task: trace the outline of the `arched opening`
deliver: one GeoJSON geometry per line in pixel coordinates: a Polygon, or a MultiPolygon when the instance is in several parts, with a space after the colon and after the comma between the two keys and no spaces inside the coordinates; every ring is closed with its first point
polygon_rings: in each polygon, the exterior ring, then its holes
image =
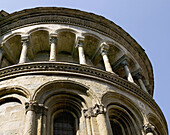
{"type": "Polygon", "coordinates": [[[38,31],[34,31],[30,34],[29,39],[28,53],[27,53],[29,60],[34,62],[39,61],[48,61],[49,59],[50,50],[49,39],[49,32],[46,30],[36,30],[38,31]]]}
{"type": "Polygon", "coordinates": [[[22,47],[21,42],[21,36],[18,32],[18,34],[12,36],[7,39],[4,43],[2,47],[3,49],[3,55],[1,64],[1,68],[12,65],[18,63],[19,60],[22,47]]]}
{"type": "Polygon", "coordinates": [[[112,130],[113,135],[123,135],[123,131],[121,130],[123,130],[120,124],[120,123],[115,120],[110,119],[110,123],[112,130]]]}
{"type": "Polygon", "coordinates": [[[86,134],[87,130],[85,126],[85,120],[82,109],[87,108],[86,103],[87,98],[86,92],[88,88],[76,82],[68,81],[63,81],[59,80],[61,81],[56,81],[48,83],[40,87],[40,88],[33,97],[38,103],[43,104],[44,104],[44,106],[48,107],[47,115],[44,117],[47,117],[42,119],[46,120],[43,123],[45,130],[48,134],[53,135],[76,135],[80,133],[81,131],[81,134],[86,134]],[[83,129],[82,127],[83,124],[83,129]]]}
{"type": "Polygon", "coordinates": [[[142,116],[140,112],[136,106],[134,106],[133,102],[129,99],[123,95],[113,92],[109,92],[105,94],[102,99],[102,102],[106,107],[108,111],[107,112],[106,117],[108,124],[109,133],[115,135],[132,135],[136,134],[140,135],[143,133],[141,132],[143,123],[141,122],[143,121],[142,116]]]}
{"type": "Polygon", "coordinates": [[[70,113],[66,111],[63,111],[59,113],[55,116],[53,124],[53,135],[75,135],[76,131],[76,125],[74,116],[70,113]]]}
{"type": "Polygon", "coordinates": [[[53,132],[53,135],[76,135],[76,134],[80,129],[79,125],[82,123],[80,120],[82,117],[83,119],[81,111],[82,107],[81,101],[75,94],[74,96],[69,94],[56,94],[56,95],[51,97],[48,99],[47,100],[45,104],[49,108],[47,116],[50,121],[47,121],[47,125],[49,129],[50,132],[50,129],[52,134],[53,132]]]}
{"type": "Polygon", "coordinates": [[[109,119],[113,135],[132,135],[136,133],[135,124],[134,126],[133,120],[131,115],[133,114],[129,114],[129,110],[125,110],[128,108],[123,108],[119,106],[115,105],[112,105],[108,108],[110,108],[108,114],[109,115],[109,119]]]}
{"type": "Polygon", "coordinates": [[[153,114],[149,114],[148,116],[149,122],[153,127],[154,125],[154,131],[153,129],[154,135],[166,135],[166,131],[167,129],[166,128],[168,127],[164,128],[164,127],[158,119],[158,117],[153,114]]]}

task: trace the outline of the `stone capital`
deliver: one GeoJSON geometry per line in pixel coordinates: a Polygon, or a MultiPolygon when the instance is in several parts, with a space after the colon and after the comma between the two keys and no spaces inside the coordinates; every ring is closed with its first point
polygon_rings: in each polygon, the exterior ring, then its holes
{"type": "Polygon", "coordinates": [[[139,80],[137,79],[142,79],[143,77],[142,72],[139,68],[138,70],[132,73],[132,75],[135,79],[139,80]]]}
{"type": "Polygon", "coordinates": [[[153,132],[155,128],[152,124],[148,123],[148,124],[143,125],[144,132],[147,134],[148,133],[153,133],[153,132]]]}
{"type": "Polygon", "coordinates": [[[91,108],[85,109],[83,110],[84,114],[84,115],[86,118],[95,117],[99,114],[103,114],[106,113],[106,108],[105,110],[104,105],[100,104],[99,106],[99,104],[95,104],[95,106],[93,107],[89,107],[91,108]]]}
{"type": "Polygon", "coordinates": [[[105,44],[107,43],[102,43],[100,46],[100,50],[102,55],[104,55],[108,53],[109,49],[109,45],[105,44]]]}
{"type": "Polygon", "coordinates": [[[28,111],[32,111],[38,114],[46,115],[48,108],[42,104],[39,104],[35,101],[29,101],[31,102],[26,102],[25,105],[26,114],[28,111]]]}
{"type": "Polygon", "coordinates": [[[122,66],[128,66],[129,64],[127,60],[123,60],[121,63],[122,66]]]}
{"type": "Polygon", "coordinates": [[[22,45],[28,45],[29,41],[28,36],[23,36],[22,35],[21,40],[22,45]]]}
{"type": "Polygon", "coordinates": [[[86,38],[82,37],[77,37],[76,49],[78,46],[83,46],[84,44],[84,39],[86,38]]]}
{"type": "Polygon", "coordinates": [[[52,33],[48,36],[50,36],[50,46],[52,43],[56,43],[57,41],[57,34],[56,33],[52,33]]]}

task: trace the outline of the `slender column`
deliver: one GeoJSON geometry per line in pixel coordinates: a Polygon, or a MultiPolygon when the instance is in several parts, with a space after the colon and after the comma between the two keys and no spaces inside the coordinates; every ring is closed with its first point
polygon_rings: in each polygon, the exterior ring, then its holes
{"type": "Polygon", "coordinates": [[[147,91],[147,92],[151,94],[151,88],[149,83],[146,79],[144,82],[145,87],[147,91]]]}
{"type": "Polygon", "coordinates": [[[87,128],[86,126],[87,130],[87,135],[91,135],[92,133],[91,132],[90,119],[91,118],[86,118],[86,122],[87,128]]]}
{"type": "Polygon", "coordinates": [[[121,63],[125,70],[126,76],[128,81],[132,82],[133,84],[134,82],[134,81],[132,77],[131,73],[128,67],[128,62],[125,60],[121,63]]]}
{"type": "Polygon", "coordinates": [[[50,40],[50,47],[51,45],[50,50],[50,60],[48,61],[56,61],[56,47],[57,39],[57,35],[55,34],[51,34],[50,37],[51,35],[50,40]]]}
{"type": "Polygon", "coordinates": [[[101,135],[109,135],[107,127],[105,115],[106,111],[103,105],[99,105],[97,104],[92,108],[91,108],[84,110],[84,114],[86,118],[96,117],[98,126],[99,127],[99,131],[101,135]]]}
{"type": "Polygon", "coordinates": [[[143,77],[142,76],[139,72],[136,76],[137,79],[141,87],[144,91],[148,92],[142,80],[143,77]]]}
{"type": "Polygon", "coordinates": [[[92,135],[92,129],[90,123],[92,124],[90,121],[91,117],[95,114],[93,114],[93,109],[91,108],[87,108],[89,109],[85,109],[83,110],[86,121],[87,134],[90,135],[92,135]]]}
{"type": "Polygon", "coordinates": [[[27,51],[28,43],[28,37],[23,37],[22,40],[22,50],[21,51],[19,63],[21,64],[26,62],[27,51]]]}
{"type": "Polygon", "coordinates": [[[76,48],[77,47],[78,48],[79,56],[79,63],[81,64],[85,64],[86,66],[86,61],[83,47],[84,43],[84,38],[80,37],[78,37],[77,42],[76,48]]]}
{"type": "Polygon", "coordinates": [[[46,128],[47,120],[47,114],[48,108],[46,106],[42,106],[42,124],[41,122],[42,129],[41,127],[42,131],[42,135],[47,135],[46,129],[47,127],[46,128]]]}
{"type": "Polygon", "coordinates": [[[36,113],[40,115],[39,120],[38,127],[37,132],[38,130],[37,135],[46,135],[46,117],[48,108],[42,104],[38,104],[37,109],[38,109],[36,113]]]}
{"type": "Polygon", "coordinates": [[[149,123],[147,125],[146,123],[143,127],[144,131],[146,135],[154,135],[154,129],[155,127],[149,123]]]}
{"type": "Polygon", "coordinates": [[[110,64],[109,59],[107,55],[109,49],[109,45],[108,45],[104,43],[101,45],[101,55],[102,55],[105,67],[105,70],[109,72],[112,72],[113,74],[112,68],[110,64]]]}
{"type": "Polygon", "coordinates": [[[108,131],[109,135],[110,135],[114,134],[112,133],[112,129],[109,118],[108,113],[105,113],[106,118],[106,122],[108,129],[108,131]]]}
{"type": "Polygon", "coordinates": [[[1,65],[3,54],[3,50],[4,49],[0,48],[0,65],[1,65]]]}
{"type": "Polygon", "coordinates": [[[37,104],[36,102],[26,102],[25,105],[26,113],[26,117],[25,126],[24,135],[35,135],[35,112],[37,104]]]}

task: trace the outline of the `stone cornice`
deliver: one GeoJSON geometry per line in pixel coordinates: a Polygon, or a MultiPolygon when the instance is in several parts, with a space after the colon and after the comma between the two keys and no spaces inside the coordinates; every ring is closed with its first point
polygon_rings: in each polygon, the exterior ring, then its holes
{"type": "Polygon", "coordinates": [[[153,91],[154,84],[153,83],[153,73],[151,64],[147,56],[144,51],[132,37],[126,32],[121,28],[114,23],[101,16],[96,15],[94,14],[81,11],[73,9],[62,8],[50,7],[44,7],[42,8],[37,8],[24,10],[10,14],[2,19],[0,19],[0,35],[2,35],[6,33],[6,32],[10,32],[15,29],[16,29],[30,25],[39,24],[65,24],[77,26],[82,27],[96,31],[113,39],[122,45],[133,54],[138,54],[134,57],[140,57],[145,65],[145,71],[146,69],[149,76],[150,83],[153,91]]]}
{"type": "Polygon", "coordinates": [[[71,63],[57,62],[34,62],[30,63],[20,64],[10,66],[0,69],[0,81],[5,80],[10,78],[15,77],[22,75],[37,74],[52,74],[54,75],[61,74],[81,76],[87,77],[99,80],[101,80],[108,83],[113,84],[118,87],[131,93],[139,98],[140,98],[150,105],[150,107],[156,109],[159,113],[162,118],[164,118],[164,117],[160,109],[157,105],[153,99],[151,95],[142,90],[136,85],[109,72],[104,71],[87,65],[83,65],[71,63]]]}

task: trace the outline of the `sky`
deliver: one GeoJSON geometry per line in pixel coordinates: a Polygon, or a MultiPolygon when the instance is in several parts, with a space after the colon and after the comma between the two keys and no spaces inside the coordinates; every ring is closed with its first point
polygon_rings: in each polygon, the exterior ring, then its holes
{"type": "Polygon", "coordinates": [[[170,0],[0,0],[0,10],[4,10],[10,13],[24,9],[38,7],[64,7],[83,10],[84,11],[91,12],[96,14],[101,15],[108,19],[112,21],[121,27],[127,32],[142,46],[149,58],[153,66],[155,86],[154,91],[154,97],[153,97],[163,112],[167,121],[170,130],[170,84],[169,86],[170,81],[169,76],[170,78],[170,59],[169,61],[170,55],[170,0]]]}

